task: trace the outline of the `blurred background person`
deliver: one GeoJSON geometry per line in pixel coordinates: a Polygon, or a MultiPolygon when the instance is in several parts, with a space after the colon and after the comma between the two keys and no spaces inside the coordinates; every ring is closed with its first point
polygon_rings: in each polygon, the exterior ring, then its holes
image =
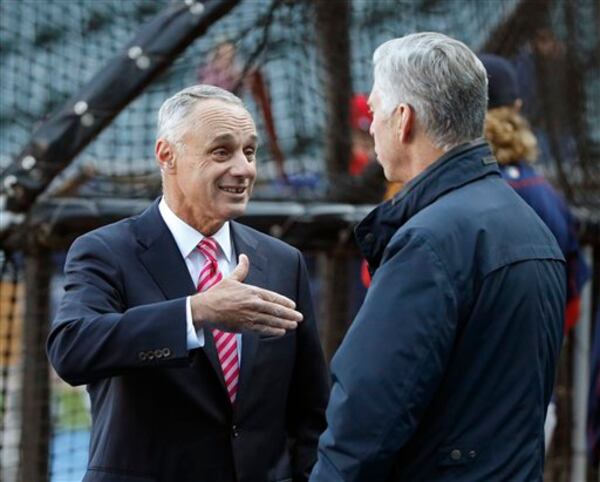
{"type": "MultiPolygon", "coordinates": [[[[364,94],[355,94],[351,100],[351,119],[350,117],[352,147],[351,158],[349,165],[349,173],[353,176],[358,176],[362,174],[368,166],[376,164],[376,159],[373,140],[369,133],[369,129],[372,121],[372,116],[368,104],[367,96],[364,94]]],[[[380,178],[384,180],[383,173],[380,178]]]]}
{"type": "MultiPolygon", "coordinates": [[[[565,201],[544,176],[531,165],[539,158],[538,142],[527,121],[520,113],[522,102],[518,95],[519,89],[516,71],[508,60],[494,54],[482,54],[480,57],[488,73],[488,109],[485,122],[485,137],[489,141],[500,168],[503,177],[533,209],[549,228],[556,238],[567,263],[567,302],[564,328],[567,333],[579,318],[581,289],[590,276],[589,269],[584,260],[577,238],[577,225],[575,219],[571,214],[565,201]]],[[[556,398],[554,396],[548,408],[545,424],[545,445],[547,451],[550,446],[557,422],[556,398]]]]}
{"type": "Polygon", "coordinates": [[[375,204],[380,202],[386,191],[386,182],[381,165],[376,162],[373,140],[369,133],[372,117],[367,101],[367,96],[362,93],[352,95],[350,107],[351,156],[348,165],[348,173],[337,177],[328,187],[327,194],[328,201],[356,204],[375,204]]]}
{"type": "Polygon", "coordinates": [[[204,64],[199,67],[197,74],[198,83],[217,86],[242,97],[245,90],[250,92],[262,116],[267,136],[269,150],[272,157],[275,162],[277,175],[283,180],[287,179],[284,166],[285,158],[279,144],[276,131],[268,89],[265,79],[261,71],[256,66],[248,69],[243,68],[238,60],[235,42],[223,39],[218,41],[204,64]]]}
{"type": "Polygon", "coordinates": [[[582,254],[577,238],[578,226],[565,201],[546,178],[532,165],[540,158],[537,140],[527,121],[520,113],[522,101],[519,97],[519,89],[516,72],[511,63],[502,57],[491,54],[482,54],[480,57],[488,73],[488,89],[489,101],[485,124],[485,136],[491,146],[504,178],[533,209],[554,234],[567,261],[568,284],[567,289],[567,305],[565,319],[565,331],[569,330],[577,321],[580,311],[580,296],[582,287],[589,278],[590,272],[582,254]]]}
{"type": "Polygon", "coordinates": [[[535,28],[529,40],[521,47],[511,63],[515,68],[522,113],[528,120],[536,137],[540,155],[538,161],[550,170],[557,162],[567,165],[577,164],[578,151],[571,105],[567,102],[556,100],[564,97],[564,87],[570,85],[568,76],[572,74],[565,44],[558,38],[553,30],[542,24],[535,28]]]}

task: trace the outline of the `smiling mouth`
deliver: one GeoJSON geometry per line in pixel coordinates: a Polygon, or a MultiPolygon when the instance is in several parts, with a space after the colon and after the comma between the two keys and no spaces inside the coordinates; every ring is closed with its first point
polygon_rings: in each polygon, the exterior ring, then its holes
{"type": "Polygon", "coordinates": [[[242,194],[246,191],[246,187],[244,186],[240,187],[220,186],[219,189],[228,193],[235,194],[242,194]]]}

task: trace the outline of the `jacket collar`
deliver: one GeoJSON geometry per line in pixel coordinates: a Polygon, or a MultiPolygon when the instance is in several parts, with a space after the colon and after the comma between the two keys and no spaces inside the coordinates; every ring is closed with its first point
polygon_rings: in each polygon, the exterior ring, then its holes
{"type": "Polygon", "coordinates": [[[385,248],[396,231],[417,213],[437,200],[441,196],[462,186],[489,175],[500,175],[499,168],[487,143],[482,138],[455,147],[447,152],[411,181],[393,198],[374,209],[355,229],[355,234],[359,247],[369,264],[370,271],[373,273],[379,265],[385,248]]]}

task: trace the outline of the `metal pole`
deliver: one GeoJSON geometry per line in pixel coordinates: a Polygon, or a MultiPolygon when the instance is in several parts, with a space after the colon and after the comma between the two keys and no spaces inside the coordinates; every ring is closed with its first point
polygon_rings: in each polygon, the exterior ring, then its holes
{"type": "MultiPolygon", "coordinates": [[[[318,0],[314,2],[315,14],[315,24],[318,51],[321,59],[321,67],[326,113],[324,134],[325,146],[325,160],[328,179],[331,183],[341,174],[346,174],[351,151],[350,130],[350,101],[352,90],[350,67],[350,46],[349,31],[351,8],[349,0],[318,0]]],[[[334,248],[333,252],[321,255],[321,270],[324,287],[324,348],[327,358],[331,358],[342,339],[349,323],[348,316],[348,257],[334,248]]]]}
{"type": "Polygon", "coordinates": [[[24,482],[43,482],[49,480],[50,412],[50,387],[49,366],[45,351],[45,341],[48,333],[49,319],[49,286],[52,269],[52,262],[48,251],[38,247],[25,255],[25,308],[23,342],[23,369],[21,443],[21,460],[19,481],[24,482]]]}
{"type": "Polygon", "coordinates": [[[315,22],[318,50],[321,60],[322,81],[326,111],[324,134],[325,146],[325,162],[329,181],[334,182],[338,175],[347,173],[347,169],[351,152],[350,119],[350,101],[352,94],[352,85],[350,67],[350,41],[349,36],[350,14],[350,4],[348,0],[318,0],[314,2],[315,14],[315,22]]]}
{"type": "MultiPolygon", "coordinates": [[[[581,314],[574,333],[575,346],[573,352],[573,411],[572,450],[571,482],[585,482],[587,478],[587,459],[586,428],[589,386],[590,370],[590,346],[592,319],[592,290],[591,283],[587,283],[582,291],[581,304],[581,314]]],[[[582,249],[591,266],[593,261],[592,247],[587,246],[582,249]]]]}
{"type": "Polygon", "coordinates": [[[319,275],[323,282],[322,299],[323,299],[321,315],[325,323],[322,330],[322,337],[324,350],[327,360],[331,360],[343,338],[351,320],[348,319],[348,258],[339,252],[325,252],[319,254],[319,275]]]}

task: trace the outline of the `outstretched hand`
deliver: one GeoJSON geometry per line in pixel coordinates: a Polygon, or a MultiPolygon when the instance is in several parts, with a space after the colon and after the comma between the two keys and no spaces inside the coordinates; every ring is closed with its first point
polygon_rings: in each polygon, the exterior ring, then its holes
{"type": "Polygon", "coordinates": [[[301,313],[295,310],[295,303],[290,299],[272,291],[249,285],[242,284],[249,272],[249,261],[247,256],[243,254],[239,257],[239,263],[231,274],[207,290],[191,297],[192,318],[197,329],[208,325],[223,331],[236,332],[251,330],[267,336],[280,336],[285,334],[287,330],[296,329],[298,323],[302,321],[303,317],[301,313]]]}

